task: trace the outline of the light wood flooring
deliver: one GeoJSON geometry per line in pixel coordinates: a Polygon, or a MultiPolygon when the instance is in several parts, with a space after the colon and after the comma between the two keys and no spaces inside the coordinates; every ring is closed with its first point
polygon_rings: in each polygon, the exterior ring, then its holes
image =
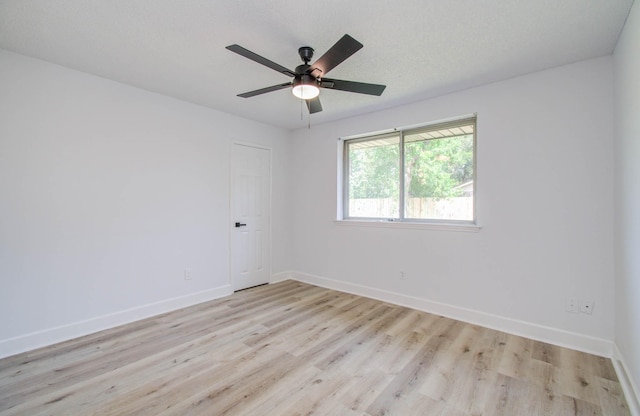
{"type": "Polygon", "coordinates": [[[15,415],[332,415],[629,415],[628,410],[610,360],[386,303],[289,280],[236,293],[228,297],[0,360],[0,416],[15,415]]]}

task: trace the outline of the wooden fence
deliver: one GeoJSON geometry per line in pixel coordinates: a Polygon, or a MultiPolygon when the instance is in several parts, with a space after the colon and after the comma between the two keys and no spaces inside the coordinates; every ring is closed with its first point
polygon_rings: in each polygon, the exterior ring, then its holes
{"type": "MultiPolygon", "coordinates": [[[[406,202],[407,209],[406,218],[432,219],[473,220],[473,197],[453,197],[449,198],[409,198],[406,202]]],[[[398,218],[398,201],[392,198],[382,198],[378,199],[349,199],[349,217],[355,217],[392,218],[398,218]]]]}

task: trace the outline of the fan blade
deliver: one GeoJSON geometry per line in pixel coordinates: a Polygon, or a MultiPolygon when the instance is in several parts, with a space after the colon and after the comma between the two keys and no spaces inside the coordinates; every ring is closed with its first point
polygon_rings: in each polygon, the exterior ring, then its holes
{"type": "Polygon", "coordinates": [[[310,114],[316,113],[322,111],[322,106],[319,97],[316,97],[316,98],[305,100],[310,114]]]}
{"type": "Polygon", "coordinates": [[[320,83],[320,87],[330,89],[373,95],[380,96],[386,88],[386,85],[363,83],[359,82],[339,80],[335,79],[323,78],[320,83]]]}
{"type": "Polygon", "coordinates": [[[290,76],[296,76],[295,72],[263,57],[240,46],[236,44],[232,44],[225,48],[240,55],[272,69],[285,75],[290,76]]]}
{"type": "Polygon", "coordinates": [[[291,82],[287,83],[285,83],[272,86],[252,91],[237,95],[238,97],[247,98],[266,93],[279,90],[282,89],[293,86],[291,82]]]}
{"type": "Polygon", "coordinates": [[[317,77],[323,77],[331,70],[341,63],[364,46],[362,44],[347,34],[346,34],[335,44],[309,68],[307,73],[311,73],[314,71],[321,71],[314,74],[317,77]]]}

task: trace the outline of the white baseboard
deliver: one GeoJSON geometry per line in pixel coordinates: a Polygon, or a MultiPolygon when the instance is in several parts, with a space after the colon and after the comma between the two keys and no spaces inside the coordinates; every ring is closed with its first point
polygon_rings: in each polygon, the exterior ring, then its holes
{"type": "Polygon", "coordinates": [[[612,359],[613,364],[627,401],[632,416],[640,416],[640,390],[632,377],[623,355],[622,355],[617,346],[614,343],[614,353],[612,359]]]}
{"type": "Polygon", "coordinates": [[[292,274],[292,272],[286,271],[285,272],[281,272],[273,274],[270,279],[270,283],[276,283],[287,280],[291,280],[293,279],[292,274]]]}
{"type": "Polygon", "coordinates": [[[294,271],[288,273],[292,279],[327,288],[371,298],[443,316],[497,330],[576,350],[610,358],[613,354],[613,342],[608,340],[527,322],[447,304],[437,302],[384,290],[294,271]]]}
{"type": "Polygon", "coordinates": [[[233,291],[230,285],[220,287],[144,305],[82,321],[72,323],[3,340],[0,340],[0,358],[2,358],[71,339],[157,315],[219,298],[230,295],[233,291]]]}

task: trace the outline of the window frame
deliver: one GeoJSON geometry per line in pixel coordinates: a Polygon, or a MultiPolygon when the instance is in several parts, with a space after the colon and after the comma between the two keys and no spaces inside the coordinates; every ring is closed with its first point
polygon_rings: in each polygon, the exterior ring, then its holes
{"type": "Polygon", "coordinates": [[[442,228],[466,231],[476,231],[480,228],[477,221],[477,114],[474,114],[399,128],[395,128],[383,131],[340,138],[340,142],[338,154],[341,160],[339,176],[338,215],[337,222],[352,224],[396,226],[403,223],[403,228],[418,226],[422,228],[442,228]],[[412,218],[406,218],[405,194],[405,135],[441,130],[447,128],[458,127],[473,124],[472,144],[473,180],[473,194],[472,199],[473,211],[471,220],[412,218]],[[350,164],[348,146],[353,143],[375,140],[391,136],[398,136],[399,142],[399,177],[398,218],[374,217],[349,217],[349,168],[350,164]]]}

